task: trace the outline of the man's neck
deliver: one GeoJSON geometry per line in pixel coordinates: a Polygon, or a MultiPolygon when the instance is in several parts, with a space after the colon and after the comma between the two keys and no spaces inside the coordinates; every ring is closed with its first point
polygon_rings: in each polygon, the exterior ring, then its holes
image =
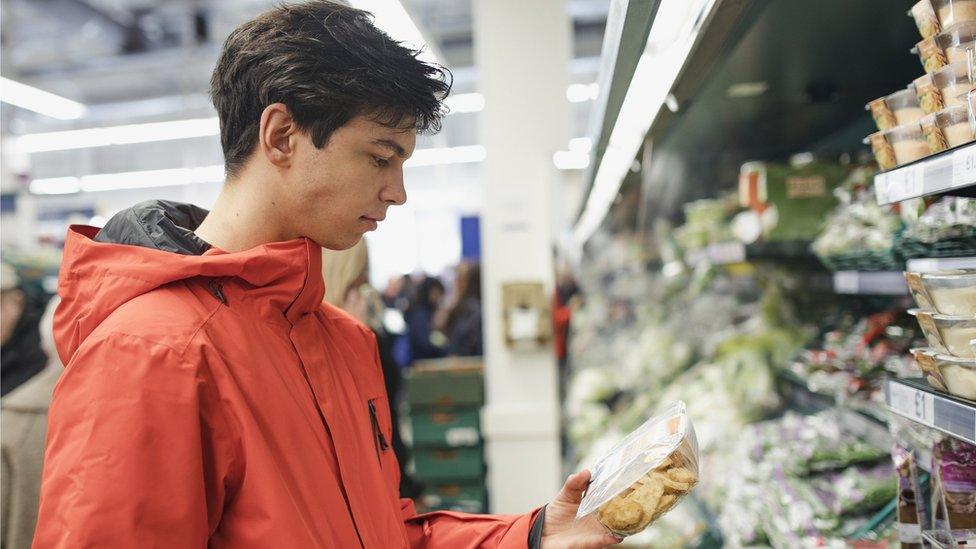
{"type": "Polygon", "coordinates": [[[233,253],[247,250],[266,243],[289,240],[295,237],[282,227],[267,186],[267,182],[257,181],[242,173],[242,176],[226,182],[213,208],[198,228],[194,231],[196,235],[212,246],[224,251],[233,253]]]}

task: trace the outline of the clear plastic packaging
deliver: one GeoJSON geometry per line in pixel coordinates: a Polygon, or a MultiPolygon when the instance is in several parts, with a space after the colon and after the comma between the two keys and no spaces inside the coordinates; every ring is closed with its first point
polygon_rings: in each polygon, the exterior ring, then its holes
{"type": "Polygon", "coordinates": [[[675,506],[697,484],[699,476],[699,462],[697,438],[683,402],[679,401],[671,405],[662,413],[649,419],[613,448],[593,466],[590,484],[577,512],[577,520],[594,513],[599,522],[616,536],[628,536],[640,532],[675,506]]]}
{"type": "Polygon", "coordinates": [[[895,117],[897,124],[901,125],[914,123],[921,119],[925,114],[919,105],[919,101],[914,86],[898,91],[889,95],[885,98],[885,102],[895,117]]]}
{"type": "Polygon", "coordinates": [[[976,44],[976,21],[969,21],[957,25],[944,31],[935,39],[937,47],[944,51],[947,63],[950,64],[967,60],[967,51],[973,49],[976,44]]]}
{"type": "Polygon", "coordinates": [[[885,139],[891,144],[898,167],[899,166],[915,161],[930,155],[929,147],[923,135],[920,124],[916,123],[912,123],[896,127],[884,133],[885,139]]]}
{"type": "Polygon", "coordinates": [[[930,543],[935,549],[951,549],[976,548],[976,530],[929,530],[922,533],[923,538],[930,543]]]}
{"type": "MultiPolygon", "coordinates": [[[[933,75],[933,82],[940,91],[944,106],[949,107],[966,104],[966,95],[975,88],[973,83],[967,61],[948,64],[933,75]]],[[[975,6],[976,0],[973,0],[975,6]]]]}
{"type": "Polygon", "coordinates": [[[976,271],[961,271],[924,274],[907,272],[905,274],[909,288],[919,308],[940,313],[944,315],[976,317],[976,271]]]}
{"type": "Polygon", "coordinates": [[[973,360],[976,356],[970,343],[976,336],[976,317],[970,316],[956,316],[946,315],[915,309],[908,312],[916,317],[929,344],[937,353],[973,360]]]}
{"type": "Polygon", "coordinates": [[[881,170],[890,170],[897,167],[897,162],[893,148],[886,138],[883,132],[877,132],[865,138],[864,143],[870,145],[876,161],[881,170]]]}
{"type": "Polygon", "coordinates": [[[888,106],[886,102],[886,98],[882,97],[872,101],[865,106],[866,110],[870,111],[877,127],[879,131],[885,131],[894,127],[898,124],[894,114],[888,106]]]}
{"type": "Polygon", "coordinates": [[[941,92],[934,82],[933,75],[927,74],[918,78],[913,82],[919,102],[920,106],[925,113],[930,114],[935,113],[941,110],[945,107],[941,92]]]}
{"type": "Polygon", "coordinates": [[[949,63],[946,52],[940,44],[949,42],[951,37],[945,33],[942,33],[937,36],[925,39],[917,43],[911,51],[919,56],[922,65],[927,74],[932,74],[949,63]]]}
{"type": "Polygon", "coordinates": [[[930,153],[935,154],[950,148],[947,139],[937,121],[937,114],[928,114],[920,120],[923,136],[929,148],[930,153]]]}
{"type": "Polygon", "coordinates": [[[965,399],[976,401],[976,360],[954,357],[949,355],[939,354],[930,349],[913,349],[912,352],[920,369],[924,372],[926,381],[935,389],[965,399]]]}
{"type": "Polygon", "coordinates": [[[955,25],[963,22],[976,20],[976,0],[931,0],[931,5],[935,10],[942,28],[947,29],[955,25]]]}
{"type": "Polygon", "coordinates": [[[973,128],[970,126],[968,105],[964,104],[944,109],[935,115],[935,121],[944,136],[949,147],[955,147],[974,141],[973,128]]]}
{"type": "Polygon", "coordinates": [[[934,36],[941,32],[941,25],[937,14],[934,9],[931,0],[920,0],[910,9],[909,14],[914,20],[922,38],[929,38],[934,36]]]}

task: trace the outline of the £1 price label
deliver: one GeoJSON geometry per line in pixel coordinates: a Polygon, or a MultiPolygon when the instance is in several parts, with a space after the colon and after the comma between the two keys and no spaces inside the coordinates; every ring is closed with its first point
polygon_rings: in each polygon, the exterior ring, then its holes
{"type": "Polygon", "coordinates": [[[970,145],[954,152],[952,156],[952,176],[951,187],[954,188],[976,184],[976,146],[970,145]]]}

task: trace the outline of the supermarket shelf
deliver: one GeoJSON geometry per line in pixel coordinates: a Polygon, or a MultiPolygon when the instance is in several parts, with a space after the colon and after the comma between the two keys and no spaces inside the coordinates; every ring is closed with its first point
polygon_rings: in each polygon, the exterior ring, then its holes
{"type": "Polygon", "coordinates": [[[976,404],[934,391],[922,380],[901,380],[889,379],[886,383],[886,402],[891,412],[970,443],[976,445],[976,404]]]}
{"type": "Polygon", "coordinates": [[[919,161],[875,176],[874,180],[876,197],[879,204],[890,204],[913,198],[945,193],[976,186],[976,142],[926,158],[919,161]]]}
{"type": "Polygon", "coordinates": [[[959,257],[955,258],[937,258],[915,259],[908,260],[907,265],[907,270],[912,272],[927,273],[944,270],[959,269],[976,269],[976,257],[959,257]]]}
{"type": "Polygon", "coordinates": [[[857,419],[852,419],[863,432],[871,431],[873,439],[884,445],[888,444],[887,437],[886,412],[882,406],[873,404],[869,402],[860,403],[852,400],[840,401],[833,396],[812,390],[805,379],[788,369],[782,369],[777,374],[780,379],[786,383],[786,397],[790,403],[791,408],[802,413],[815,413],[830,408],[842,408],[854,413],[852,417],[856,415],[857,419]]]}
{"type": "Polygon", "coordinates": [[[839,271],[834,273],[833,278],[835,292],[839,294],[858,295],[904,295],[908,293],[907,284],[902,271],[839,271]]]}
{"type": "Polygon", "coordinates": [[[810,241],[788,241],[784,242],[763,242],[746,245],[740,242],[729,242],[710,244],[703,249],[691,251],[688,257],[690,263],[696,264],[706,260],[714,265],[724,265],[759,260],[808,261],[817,261],[815,256],[810,252],[810,241]]]}

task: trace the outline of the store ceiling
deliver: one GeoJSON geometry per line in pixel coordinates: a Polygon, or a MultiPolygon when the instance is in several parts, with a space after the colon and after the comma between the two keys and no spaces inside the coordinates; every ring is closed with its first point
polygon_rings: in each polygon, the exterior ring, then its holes
{"type": "Polygon", "coordinates": [[[905,5],[887,0],[765,0],[752,2],[725,43],[711,51],[697,51],[689,61],[691,66],[708,72],[699,87],[678,96],[680,109],[677,114],[665,113],[654,127],[652,162],[645,183],[645,197],[652,197],[647,207],[651,219],[656,215],[674,215],[679,205],[690,199],[715,195],[718,189],[734,187],[741,162],[752,160],[785,160],[793,154],[809,150],[830,155],[861,150],[860,140],[872,130],[871,118],[863,109],[867,101],[902,88],[923,72],[918,59],[908,51],[919,39],[913,21],[905,15],[905,5]],[[753,92],[766,88],[755,96],[729,96],[753,92]]]}

